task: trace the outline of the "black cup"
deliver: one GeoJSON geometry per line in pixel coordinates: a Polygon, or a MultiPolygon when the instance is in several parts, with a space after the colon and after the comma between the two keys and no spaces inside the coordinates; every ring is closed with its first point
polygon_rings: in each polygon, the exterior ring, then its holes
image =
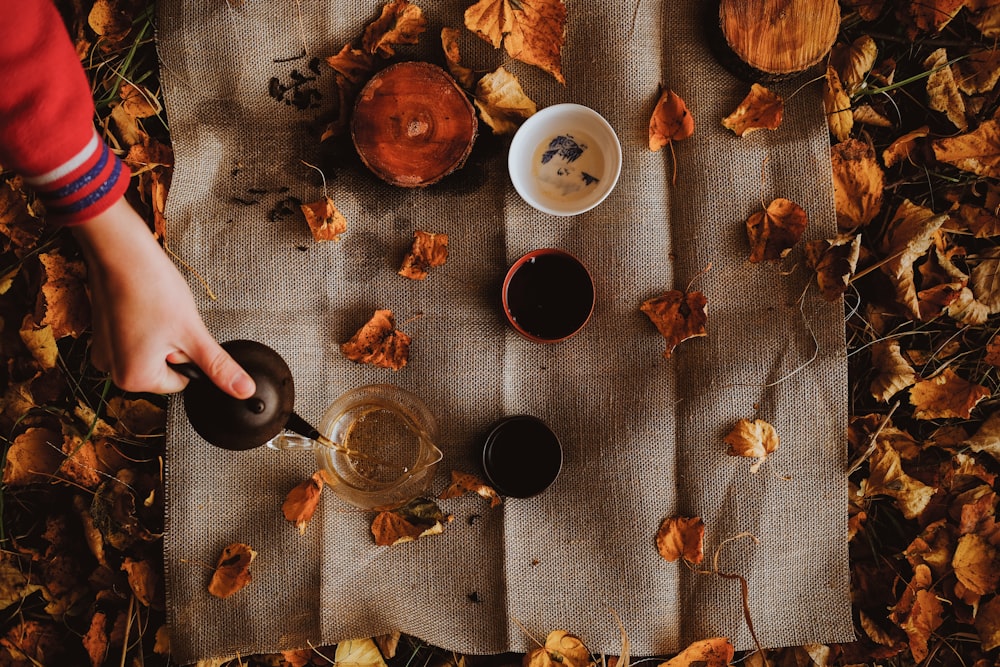
{"type": "Polygon", "coordinates": [[[553,343],[562,341],[578,332],[588,321],[594,309],[595,297],[594,283],[588,270],[576,257],[562,250],[551,248],[544,248],[529,252],[514,263],[505,277],[502,294],[503,309],[508,320],[517,332],[530,340],[542,343],[553,343]]]}
{"type": "Polygon", "coordinates": [[[482,465],[488,481],[500,494],[518,498],[527,498],[541,493],[556,479],[562,467],[562,449],[558,438],[541,419],[527,415],[518,415],[502,419],[493,426],[485,438],[482,455],[482,465]]]}

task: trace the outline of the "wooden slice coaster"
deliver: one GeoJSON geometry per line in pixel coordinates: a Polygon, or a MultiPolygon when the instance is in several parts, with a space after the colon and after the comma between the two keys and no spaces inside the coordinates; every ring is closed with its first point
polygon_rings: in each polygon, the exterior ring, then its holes
{"type": "Polygon", "coordinates": [[[405,187],[423,187],[437,182],[463,165],[471,150],[477,136],[477,121],[474,108],[461,88],[443,69],[429,63],[413,61],[398,63],[375,74],[358,96],[351,122],[352,140],[364,164],[381,179],[393,185],[405,187]]]}
{"type": "Polygon", "coordinates": [[[720,54],[721,62],[740,77],[756,81],[775,81],[789,78],[806,70],[821,62],[834,44],[839,30],[840,14],[838,0],[718,0],[718,28],[711,37],[722,43],[713,45],[720,54]]]}

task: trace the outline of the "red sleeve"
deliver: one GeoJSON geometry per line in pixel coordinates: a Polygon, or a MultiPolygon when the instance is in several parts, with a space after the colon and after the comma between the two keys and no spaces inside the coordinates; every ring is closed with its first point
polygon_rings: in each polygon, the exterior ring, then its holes
{"type": "Polygon", "coordinates": [[[21,174],[45,201],[49,219],[70,224],[84,221],[105,210],[122,196],[128,185],[129,172],[95,132],[93,98],[87,79],[61,17],[49,0],[24,0],[17,2],[2,0],[0,4],[0,164],[21,174]]]}

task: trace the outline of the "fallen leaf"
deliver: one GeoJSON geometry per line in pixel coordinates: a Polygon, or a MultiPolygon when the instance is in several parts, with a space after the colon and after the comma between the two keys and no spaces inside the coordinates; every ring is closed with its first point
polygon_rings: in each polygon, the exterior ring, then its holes
{"type": "Polygon", "coordinates": [[[294,524],[299,529],[300,534],[304,534],[307,526],[313,516],[320,500],[324,483],[324,474],[318,470],[308,479],[295,486],[287,495],[282,507],[282,511],[286,520],[294,524]]]}
{"type": "Polygon", "coordinates": [[[126,556],[122,564],[121,569],[126,572],[130,587],[138,601],[146,607],[162,608],[162,600],[160,596],[161,577],[159,572],[163,569],[161,565],[155,566],[147,559],[137,560],[126,556]]]}
{"type": "Polygon", "coordinates": [[[93,31],[102,38],[100,42],[102,49],[106,52],[113,50],[128,34],[132,27],[132,18],[129,12],[122,9],[119,0],[95,0],[88,17],[88,23],[93,31]]]}
{"type": "Polygon", "coordinates": [[[463,88],[471,91],[475,82],[475,76],[473,70],[462,65],[460,51],[458,42],[461,32],[457,29],[449,27],[443,27],[441,33],[441,40],[447,66],[450,73],[463,88]]]}
{"type": "Polygon", "coordinates": [[[299,205],[302,211],[315,241],[319,242],[326,241],[338,241],[340,235],[347,230],[347,220],[339,211],[330,197],[325,196],[320,200],[299,205]]]}
{"type": "Polygon", "coordinates": [[[647,300],[641,304],[640,310],[646,314],[666,341],[667,347],[663,354],[664,358],[669,358],[678,344],[690,338],[706,336],[707,308],[707,300],[703,293],[697,291],[685,293],[675,289],[658,296],[647,300]]]}
{"type": "Polygon", "coordinates": [[[703,545],[705,526],[703,520],[699,517],[678,517],[665,518],[659,526],[655,539],[657,551],[667,562],[675,562],[681,558],[693,564],[699,564],[704,558],[703,545]]]}
{"type": "Polygon", "coordinates": [[[43,272],[44,279],[38,299],[36,318],[42,326],[51,326],[53,337],[58,340],[66,336],[77,337],[90,326],[90,303],[86,287],[86,267],[81,260],[68,260],[61,253],[52,252],[39,254],[39,259],[43,272]]]}
{"type": "Polygon", "coordinates": [[[372,639],[367,638],[342,641],[337,644],[333,662],[337,667],[386,667],[386,663],[382,655],[372,639]]]}
{"type": "Polygon", "coordinates": [[[157,115],[162,109],[156,96],[143,86],[139,85],[134,85],[128,82],[123,82],[119,90],[120,105],[127,114],[133,118],[146,118],[157,115]]]}
{"type": "Polygon", "coordinates": [[[537,112],[537,106],[524,92],[517,78],[501,66],[492,73],[484,75],[476,85],[474,102],[480,113],[482,119],[492,130],[494,134],[501,135],[513,134],[524,120],[537,112]]]}
{"type": "Polygon", "coordinates": [[[553,630],[547,635],[544,645],[526,653],[522,659],[522,667],[587,667],[594,664],[590,654],[580,638],[564,630],[553,630]]]}
{"type": "Polygon", "coordinates": [[[404,258],[398,274],[414,280],[424,280],[427,276],[430,268],[440,266],[446,262],[448,255],[448,234],[416,230],[414,234],[414,239],[410,250],[404,258]]]}
{"type": "Polygon", "coordinates": [[[39,326],[30,312],[23,318],[19,332],[20,338],[38,365],[43,370],[55,368],[59,353],[52,327],[48,325],[39,326]]]}
{"type": "Polygon", "coordinates": [[[873,21],[880,17],[886,0],[840,0],[843,6],[856,12],[863,21],[873,21]]]}
{"type": "Polygon", "coordinates": [[[961,536],[958,541],[952,563],[955,575],[960,583],[978,596],[994,593],[1000,580],[1000,569],[997,562],[997,550],[978,534],[973,533],[961,536]]]}
{"type": "Polygon", "coordinates": [[[893,127],[893,122],[883,114],[877,111],[870,105],[865,104],[853,107],[852,112],[854,125],[859,123],[882,128],[889,128],[893,127]]]}
{"type": "Polygon", "coordinates": [[[3,476],[3,485],[12,487],[51,482],[63,460],[61,448],[63,440],[62,433],[48,428],[30,428],[14,439],[7,451],[4,461],[3,476]]]}
{"type": "Polygon", "coordinates": [[[380,511],[372,521],[371,531],[377,546],[390,546],[415,540],[420,537],[439,534],[443,532],[445,524],[453,520],[452,516],[444,513],[434,502],[426,498],[417,498],[400,508],[380,511]]]}
{"type": "Polygon", "coordinates": [[[677,171],[676,164],[676,158],[673,152],[673,142],[685,139],[693,135],[695,127],[694,120],[683,99],[675,93],[671,89],[661,86],[661,92],[649,121],[649,149],[655,152],[669,145],[673,162],[673,170],[672,183],[676,184],[677,171]]]}
{"type": "Polygon", "coordinates": [[[258,554],[247,545],[242,543],[233,543],[224,548],[219,558],[208,587],[208,592],[213,596],[224,599],[229,597],[245,587],[251,582],[250,566],[258,554]]]}
{"type": "Polygon", "coordinates": [[[390,58],[396,54],[395,47],[404,44],[418,44],[420,35],[426,30],[427,22],[420,7],[405,0],[394,0],[384,5],[380,17],[367,26],[362,37],[362,47],[366,52],[386,58],[390,58]]]}
{"type": "Polygon", "coordinates": [[[694,642],[672,658],[664,662],[659,663],[658,667],[727,667],[731,663],[734,656],[734,647],[728,638],[722,637],[715,637],[694,642]]]}
{"type": "Polygon", "coordinates": [[[966,381],[949,368],[946,368],[933,378],[916,383],[910,390],[910,402],[914,407],[914,418],[924,420],[951,418],[968,419],[975,405],[992,394],[987,387],[966,381]]]}
{"type": "Polygon", "coordinates": [[[862,489],[864,498],[883,495],[894,498],[897,505],[907,519],[914,519],[924,511],[936,491],[935,487],[930,486],[910,476],[903,471],[899,453],[884,439],[879,437],[876,442],[876,447],[869,460],[869,478],[863,482],[862,489]]]}
{"type": "Polygon", "coordinates": [[[451,470],[451,484],[437,497],[442,500],[461,496],[471,493],[476,493],[489,502],[491,508],[501,504],[502,500],[498,493],[478,477],[474,475],[456,470],[451,470]]]}
{"type": "Polygon", "coordinates": [[[512,58],[538,67],[552,75],[558,82],[566,84],[561,69],[561,53],[565,38],[566,6],[562,0],[480,0],[465,10],[464,19],[466,27],[497,49],[502,44],[512,58]]]}
{"type": "Polygon", "coordinates": [[[911,156],[916,148],[919,140],[928,136],[930,131],[926,125],[906,133],[896,138],[882,153],[882,157],[886,167],[891,167],[905,159],[912,162],[911,156]]]}
{"type": "Polygon", "coordinates": [[[326,58],[327,64],[343,77],[346,81],[355,86],[359,86],[369,79],[376,68],[376,60],[372,54],[362,49],[353,48],[350,44],[346,44],[337,54],[326,58]]]}
{"type": "Polygon", "coordinates": [[[921,0],[906,3],[909,18],[912,22],[908,29],[908,34],[912,39],[920,32],[935,33],[940,32],[954,17],[965,4],[967,0],[921,0]]]}
{"type": "Polygon", "coordinates": [[[979,6],[973,6],[977,3],[969,3],[969,8],[973,10],[968,21],[980,32],[983,37],[992,40],[1000,36],[1000,4],[988,1],[977,4],[979,6]]]}
{"type": "Polygon", "coordinates": [[[938,139],[931,143],[936,160],[952,165],[961,170],[990,178],[1000,178],[1000,123],[994,119],[983,122],[975,131],[953,137],[938,139]]]}
{"type": "Polygon", "coordinates": [[[1000,248],[994,246],[983,250],[978,256],[979,262],[972,270],[970,285],[976,300],[988,308],[989,314],[1000,312],[1000,248]]]}
{"type": "Polygon", "coordinates": [[[971,232],[976,238],[988,238],[1000,236],[1000,217],[991,209],[970,204],[960,204],[951,210],[952,220],[960,226],[960,230],[971,232]]]}
{"type": "Polygon", "coordinates": [[[16,559],[7,557],[0,560],[0,607],[5,609],[17,602],[23,600],[33,593],[43,589],[42,585],[30,582],[27,576],[16,563],[16,559]]]}
{"type": "Polygon", "coordinates": [[[844,141],[848,139],[853,128],[853,115],[851,111],[851,101],[841,82],[839,77],[832,65],[828,65],[825,79],[824,96],[824,106],[830,131],[833,136],[839,141],[844,141]]]}
{"type": "Polygon", "coordinates": [[[856,270],[861,250],[861,234],[841,235],[836,238],[827,240],[821,239],[808,241],[804,247],[807,265],[816,273],[817,284],[824,299],[831,302],[835,301],[844,295],[856,270]]]}
{"type": "Polygon", "coordinates": [[[903,200],[887,225],[882,244],[882,251],[886,259],[880,268],[892,281],[895,288],[897,301],[907,309],[916,320],[921,318],[913,266],[916,261],[926,255],[934,242],[936,233],[949,218],[946,214],[939,215],[924,207],[916,205],[908,200],[903,200]]]}
{"type": "Polygon", "coordinates": [[[989,49],[973,50],[952,66],[958,88],[967,95],[973,95],[991,92],[1000,78],[1000,51],[996,47],[989,49]]]}
{"type": "Polygon", "coordinates": [[[980,426],[975,433],[963,443],[974,452],[985,452],[1000,462],[1000,410],[990,414],[980,426]]]}
{"type": "Polygon", "coordinates": [[[729,433],[725,436],[724,441],[728,445],[727,454],[731,456],[738,456],[758,459],[750,466],[750,473],[756,473],[769,455],[779,447],[779,438],[773,426],[764,420],[756,419],[752,421],[745,419],[740,419],[729,433]]]}
{"type": "Polygon", "coordinates": [[[913,385],[917,380],[917,374],[909,363],[900,352],[900,342],[895,339],[883,339],[873,344],[871,349],[872,365],[877,374],[871,382],[870,390],[873,397],[882,402],[886,402],[897,393],[913,385]]]}
{"type": "Polygon", "coordinates": [[[968,128],[965,103],[959,91],[951,68],[947,66],[948,58],[945,48],[939,48],[926,58],[923,64],[931,72],[927,79],[926,88],[930,108],[936,111],[943,112],[946,116],[961,132],[968,128]]]}
{"type": "Polygon", "coordinates": [[[408,335],[396,329],[392,311],[387,309],[378,309],[373,315],[354,335],[351,339],[341,345],[341,351],[344,356],[353,361],[391,370],[399,370],[407,364],[411,340],[408,335]]]}
{"type": "Polygon", "coordinates": [[[391,659],[395,657],[402,635],[400,631],[395,631],[388,634],[375,636],[372,639],[377,646],[382,656],[386,659],[391,659]]]}
{"type": "Polygon", "coordinates": [[[875,64],[878,50],[875,41],[868,35],[862,35],[853,41],[850,45],[838,44],[831,49],[830,61],[833,65],[845,90],[849,96],[857,93],[864,85],[867,76],[875,64]]]}
{"type": "Polygon", "coordinates": [[[746,229],[751,248],[749,260],[754,263],[762,261],[777,261],[786,256],[794,245],[798,243],[808,224],[808,215],[797,203],[784,198],[776,198],[766,208],[751,215],[746,222],[746,229]]]}
{"type": "Polygon", "coordinates": [[[928,655],[927,644],[932,634],[943,623],[943,608],[942,604],[931,588],[931,572],[925,565],[918,565],[914,570],[914,575],[899,601],[892,609],[890,617],[908,636],[909,644],[914,661],[922,662],[928,655]]]}
{"type": "Polygon", "coordinates": [[[1000,645],[1000,596],[995,596],[979,607],[974,622],[974,626],[982,644],[982,650],[991,651],[1000,645]]]}
{"type": "Polygon", "coordinates": [[[834,145],[831,149],[831,162],[833,171],[834,201],[839,229],[846,231],[866,225],[872,221],[882,208],[884,193],[884,174],[876,159],[874,151],[870,144],[851,138],[834,145]]]}
{"type": "Polygon", "coordinates": [[[782,98],[760,84],[754,83],[749,93],[735,110],[728,116],[722,120],[722,125],[740,137],[751,132],[762,129],[776,130],[782,123],[784,103],[782,98]]]}

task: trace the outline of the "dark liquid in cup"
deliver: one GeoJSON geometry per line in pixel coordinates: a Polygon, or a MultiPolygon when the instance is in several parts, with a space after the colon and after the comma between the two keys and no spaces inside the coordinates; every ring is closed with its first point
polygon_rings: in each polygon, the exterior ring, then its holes
{"type": "Polygon", "coordinates": [[[559,340],[572,334],[587,321],[594,303],[594,287],[587,270],[574,258],[561,254],[540,254],[520,266],[510,278],[506,290],[506,301],[508,314],[524,331],[535,337],[548,340],[559,340]]]}
{"type": "Polygon", "coordinates": [[[524,498],[538,494],[551,484],[559,473],[562,463],[562,452],[559,440],[541,420],[528,416],[516,416],[504,420],[494,427],[487,437],[483,453],[483,464],[487,477],[498,492],[505,495],[524,498]]]}

